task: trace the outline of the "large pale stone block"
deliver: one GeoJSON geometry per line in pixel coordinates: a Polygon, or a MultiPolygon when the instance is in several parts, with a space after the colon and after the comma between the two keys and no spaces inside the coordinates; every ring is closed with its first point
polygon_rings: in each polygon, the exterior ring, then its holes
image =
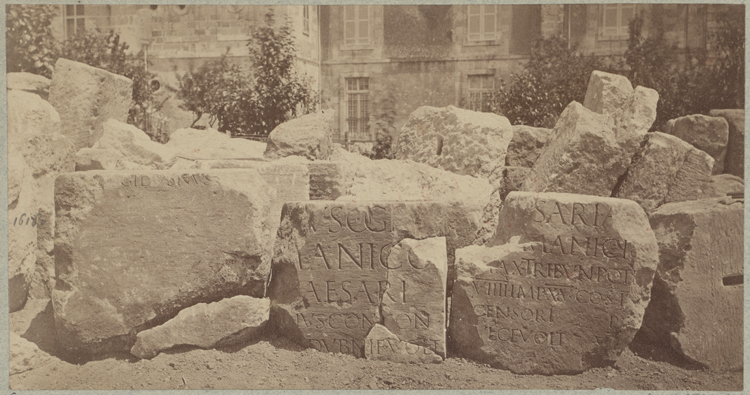
{"type": "Polygon", "coordinates": [[[722,109],[718,110],[710,110],[709,115],[713,117],[723,117],[728,123],[728,134],[727,148],[724,169],[725,172],[739,177],[744,178],[745,118],[744,109],[722,109]]]}
{"type": "Polygon", "coordinates": [[[629,80],[624,76],[598,71],[593,71],[588,82],[587,89],[583,105],[590,110],[596,113],[603,114],[613,114],[619,111],[633,92],[633,87],[629,80]]]}
{"type": "Polygon", "coordinates": [[[721,117],[713,117],[697,114],[681,117],[676,119],[669,133],[683,140],[710,155],[714,160],[714,164],[712,174],[719,174],[723,173],[729,135],[729,127],[727,121],[721,117]]]}
{"type": "Polygon", "coordinates": [[[459,355],[517,373],[530,374],[563,374],[578,373],[613,361],[630,342],[641,325],[658,259],[658,248],[646,216],[638,204],[630,200],[567,194],[511,192],[507,197],[501,210],[495,237],[485,246],[469,246],[456,251],[457,278],[453,286],[449,331],[450,344],[459,355]]]}
{"type": "Polygon", "coordinates": [[[303,156],[311,160],[329,160],[333,146],[333,132],[332,128],[333,118],[333,111],[327,111],[313,114],[308,114],[278,125],[269,135],[264,156],[269,159],[276,159],[289,156],[303,156]]]}
{"type": "Polygon", "coordinates": [[[173,317],[185,307],[239,295],[263,297],[270,270],[270,257],[273,240],[269,217],[275,192],[254,169],[233,169],[229,170],[209,170],[112,172],[96,171],[70,173],[59,176],[55,185],[56,225],[55,251],[57,282],[52,297],[59,344],[66,352],[92,354],[113,351],[128,351],[133,345],[137,332],[173,317]]]}
{"type": "Polygon", "coordinates": [[[548,142],[552,132],[551,129],[533,127],[525,125],[512,125],[513,136],[508,146],[506,158],[506,165],[513,167],[533,167],[533,165],[538,158],[543,148],[548,142]]]}

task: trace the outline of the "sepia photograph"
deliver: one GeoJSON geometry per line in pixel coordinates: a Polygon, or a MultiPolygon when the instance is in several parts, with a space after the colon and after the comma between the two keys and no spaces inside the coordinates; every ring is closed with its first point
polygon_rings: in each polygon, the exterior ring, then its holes
{"type": "Polygon", "coordinates": [[[745,3],[481,3],[441,4],[5,4],[7,165],[8,381],[10,391],[44,390],[503,390],[744,391],[745,3]]]}

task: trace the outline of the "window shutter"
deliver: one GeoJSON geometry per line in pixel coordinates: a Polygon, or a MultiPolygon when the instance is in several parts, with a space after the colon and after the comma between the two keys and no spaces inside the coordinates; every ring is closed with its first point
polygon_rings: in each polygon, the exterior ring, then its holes
{"type": "Polygon", "coordinates": [[[603,16],[603,29],[604,27],[603,35],[616,35],[619,33],[618,22],[618,8],[616,4],[614,5],[603,5],[604,9],[603,16]]]}

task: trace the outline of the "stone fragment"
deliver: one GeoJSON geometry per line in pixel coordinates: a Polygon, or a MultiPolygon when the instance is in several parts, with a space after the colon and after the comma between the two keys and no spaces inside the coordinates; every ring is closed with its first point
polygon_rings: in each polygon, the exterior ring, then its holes
{"type": "Polygon", "coordinates": [[[307,163],[307,165],[310,176],[310,200],[334,200],[346,194],[342,176],[344,163],[340,163],[325,161],[315,161],[307,163]]]}
{"type": "Polygon", "coordinates": [[[664,203],[668,195],[673,199],[679,199],[690,200],[699,198],[698,191],[705,189],[705,185],[709,180],[713,159],[684,141],[674,136],[658,132],[650,133],[642,149],[636,156],[633,163],[625,175],[621,184],[613,193],[614,197],[633,200],[639,203],[648,214],[664,203]]]}
{"type": "Polygon", "coordinates": [[[714,160],[714,164],[712,174],[721,174],[723,171],[729,134],[729,127],[727,122],[724,118],[718,117],[713,117],[698,114],[681,117],[676,119],[670,133],[703,151],[709,154],[714,160]]]}
{"type": "Polygon", "coordinates": [[[7,92],[8,97],[8,142],[12,144],[17,142],[26,140],[30,136],[51,134],[57,131],[60,126],[60,115],[50,103],[44,100],[36,94],[18,90],[11,90],[7,92]]]}
{"type": "Polygon", "coordinates": [[[269,135],[264,157],[271,159],[276,159],[292,155],[303,156],[311,160],[328,160],[331,154],[333,133],[332,129],[333,119],[333,111],[327,111],[303,116],[278,125],[269,135]]]}
{"type": "Polygon", "coordinates": [[[730,174],[713,175],[707,188],[707,193],[702,198],[726,197],[730,194],[743,194],[745,189],[744,186],[744,180],[737,176],[730,174]]]}
{"type": "Polygon", "coordinates": [[[643,324],[680,354],[713,370],[722,371],[743,369],[743,261],[744,228],[743,223],[744,203],[725,197],[712,199],[666,204],[651,215],[650,222],[658,240],[660,260],[652,292],[652,300],[647,309],[643,324]]]}
{"type": "Polygon", "coordinates": [[[505,165],[515,167],[533,167],[533,165],[538,158],[543,148],[547,143],[551,137],[552,129],[540,128],[523,125],[512,125],[513,137],[508,146],[505,165]]]}
{"type": "Polygon", "coordinates": [[[138,333],[136,343],[129,352],[139,358],[153,358],[162,351],[180,345],[189,345],[207,349],[250,341],[258,337],[264,328],[268,320],[270,304],[267,298],[260,299],[242,295],[211,303],[200,303],[183,309],[173,318],[161,325],[138,333]]]}
{"type": "Polygon", "coordinates": [[[170,167],[175,155],[175,150],[168,146],[152,141],[148,135],[136,127],[113,119],[110,119],[103,123],[103,133],[100,139],[93,145],[92,149],[98,149],[107,150],[109,154],[116,151],[115,157],[122,158],[127,162],[132,163],[148,168],[156,170],[170,167]]]}
{"type": "Polygon", "coordinates": [[[271,299],[271,324],[275,330],[300,344],[329,352],[337,352],[363,356],[366,337],[375,324],[384,325],[402,340],[431,350],[439,355],[444,355],[445,313],[446,249],[450,251],[458,245],[467,245],[470,240],[457,244],[466,236],[456,232],[468,222],[461,206],[434,202],[369,202],[353,203],[308,202],[285,204],[281,224],[276,241],[269,295],[271,299]]]}
{"type": "Polygon", "coordinates": [[[38,348],[35,344],[23,338],[16,333],[10,332],[9,354],[9,375],[16,375],[33,369],[38,365],[50,357],[38,348]]]}
{"type": "Polygon", "coordinates": [[[400,132],[396,154],[396,159],[404,160],[408,159],[459,174],[486,178],[497,168],[505,165],[508,146],[513,136],[513,130],[507,118],[495,114],[470,111],[450,106],[442,108],[423,106],[414,111],[400,132]]]}
{"type": "Polygon", "coordinates": [[[266,144],[260,142],[238,138],[230,138],[227,134],[219,132],[213,129],[202,130],[186,128],[187,129],[179,129],[173,132],[165,146],[175,151],[177,156],[185,159],[194,160],[225,159],[262,159],[266,144]]]}
{"type": "Polygon", "coordinates": [[[614,122],[615,135],[619,146],[624,151],[632,157],[640,148],[648,132],[656,118],[656,113],[659,96],[655,90],[648,88],[637,86],[622,107],[610,117],[614,122]]]}
{"type": "Polygon", "coordinates": [[[57,284],[52,296],[59,344],[67,353],[90,354],[130,350],[134,343],[136,333],[176,315],[181,309],[199,303],[240,295],[263,297],[270,270],[270,251],[273,242],[269,219],[275,192],[254,169],[232,169],[228,170],[143,171],[127,172],[88,171],[64,174],[58,177],[55,188],[56,222],[55,258],[57,267],[57,284]]]}
{"type": "Polygon", "coordinates": [[[611,121],[607,116],[594,113],[576,102],[572,102],[563,112],[555,125],[552,137],[535,163],[531,173],[527,176],[520,190],[532,192],[560,192],[604,196],[609,196],[621,175],[627,170],[634,152],[627,152],[621,148],[611,121]]]}
{"type": "Polygon", "coordinates": [[[566,194],[512,192],[505,199],[494,238],[485,246],[470,246],[456,250],[457,278],[453,286],[449,331],[450,347],[462,356],[521,374],[573,374],[613,361],[630,342],[641,324],[650,293],[652,280],[658,261],[658,248],[646,216],[636,202],[622,199],[566,194]]]}
{"type": "Polygon", "coordinates": [[[37,243],[37,208],[34,202],[35,189],[31,171],[21,155],[11,150],[8,159],[9,200],[8,205],[8,274],[9,278],[8,291],[8,300],[10,311],[13,312],[21,309],[26,302],[29,288],[35,268],[37,243]]]}
{"type": "Polygon", "coordinates": [[[111,118],[121,122],[126,122],[132,99],[132,81],[125,77],[81,63],[61,58],[56,63],[50,87],[49,101],[60,115],[62,133],[71,139],[77,149],[91,147],[103,134],[102,124],[111,118]]]}
{"type": "Polygon", "coordinates": [[[47,100],[49,93],[50,80],[43,76],[26,72],[16,72],[14,73],[8,73],[6,77],[7,89],[10,90],[19,90],[39,95],[43,100],[47,100]]]}
{"type": "Polygon", "coordinates": [[[429,348],[403,341],[384,326],[379,324],[375,324],[370,331],[365,340],[364,353],[365,357],[370,360],[389,361],[399,363],[439,363],[443,361],[442,357],[434,352],[429,348]]]}
{"type": "Polygon", "coordinates": [[[599,114],[614,114],[620,110],[633,92],[633,88],[629,80],[625,76],[598,71],[593,71],[589,80],[583,106],[592,111],[599,114]]]}
{"type": "Polygon", "coordinates": [[[727,149],[724,167],[724,172],[743,178],[744,178],[744,151],[745,145],[744,141],[745,131],[745,118],[744,109],[722,109],[720,110],[713,110],[709,111],[709,115],[713,117],[722,117],[728,122],[728,134],[727,149]]]}

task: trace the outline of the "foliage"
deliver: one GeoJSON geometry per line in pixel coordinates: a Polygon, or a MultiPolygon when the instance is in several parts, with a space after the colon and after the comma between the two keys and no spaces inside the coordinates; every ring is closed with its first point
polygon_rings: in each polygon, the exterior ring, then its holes
{"type": "Polygon", "coordinates": [[[572,101],[583,102],[590,73],[595,70],[606,70],[609,66],[592,55],[583,55],[577,52],[575,47],[569,47],[567,40],[558,36],[537,40],[531,52],[530,59],[525,65],[521,73],[511,75],[509,84],[503,83],[495,96],[494,111],[507,117],[512,124],[523,124],[541,127],[552,127],[566,106],[572,101]]]}
{"type": "Polygon", "coordinates": [[[52,72],[56,58],[56,44],[51,29],[51,21],[55,14],[55,5],[40,5],[8,4],[6,8],[6,48],[7,72],[27,72],[39,74],[51,79],[52,72]]]}
{"type": "Polygon", "coordinates": [[[716,45],[718,54],[718,61],[714,67],[712,75],[714,80],[711,85],[715,87],[718,102],[713,108],[744,108],[745,90],[745,26],[743,13],[727,14],[720,19],[720,28],[712,38],[716,45]]]}
{"type": "Polygon", "coordinates": [[[395,153],[392,146],[393,140],[396,130],[394,124],[397,113],[395,107],[396,103],[395,98],[392,93],[388,93],[375,91],[374,94],[373,106],[374,110],[370,117],[369,126],[371,131],[375,133],[376,139],[371,151],[365,154],[371,159],[395,159],[395,153]]]}
{"type": "Polygon", "coordinates": [[[221,59],[207,63],[181,77],[179,96],[184,102],[180,107],[195,114],[193,125],[205,114],[209,114],[209,123],[212,127],[218,121],[218,131],[230,131],[233,135],[240,134],[268,135],[276,126],[290,119],[313,111],[318,100],[317,93],[311,90],[308,80],[297,75],[295,71],[295,46],[289,22],[276,28],[272,11],[266,15],[266,26],[252,28],[251,35],[247,45],[252,65],[251,70],[245,70],[229,61],[227,52],[221,59]]]}

